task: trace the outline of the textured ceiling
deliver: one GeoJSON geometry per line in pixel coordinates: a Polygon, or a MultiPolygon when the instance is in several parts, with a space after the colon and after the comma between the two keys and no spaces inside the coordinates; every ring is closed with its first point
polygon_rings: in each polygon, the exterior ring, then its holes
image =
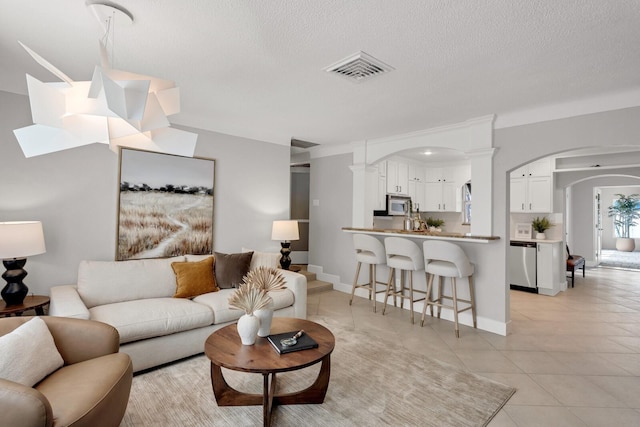
{"type": "MultiPolygon", "coordinates": [[[[382,137],[419,130],[490,114],[501,114],[551,104],[640,88],[640,0],[489,0],[485,1],[431,0],[188,0],[115,0],[134,15],[133,25],[115,25],[114,67],[174,80],[181,89],[182,113],[171,117],[171,122],[285,145],[293,138],[327,145],[382,137]],[[326,67],[361,50],[396,68],[391,72],[358,84],[322,71],[326,67]]],[[[0,5],[0,90],[26,94],[25,72],[47,82],[56,79],[36,64],[18,44],[18,39],[76,80],[89,80],[99,59],[98,40],[104,31],[82,0],[1,0],[0,5]]]]}

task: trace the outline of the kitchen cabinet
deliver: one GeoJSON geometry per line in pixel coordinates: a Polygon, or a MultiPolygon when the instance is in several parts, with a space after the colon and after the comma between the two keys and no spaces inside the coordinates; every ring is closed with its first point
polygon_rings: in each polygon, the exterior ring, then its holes
{"type": "Polygon", "coordinates": [[[454,182],[456,179],[456,167],[448,167],[444,168],[426,168],[425,173],[425,178],[426,182],[454,182]]]}
{"type": "Polygon", "coordinates": [[[435,212],[462,212],[461,186],[470,179],[470,165],[462,165],[441,168],[426,168],[425,173],[425,198],[424,207],[420,211],[435,212]]]}
{"type": "Polygon", "coordinates": [[[425,168],[417,165],[409,164],[408,167],[408,174],[409,182],[425,182],[425,168]]]}
{"type": "Polygon", "coordinates": [[[552,212],[553,181],[551,174],[550,159],[543,159],[515,170],[511,173],[510,188],[510,212],[548,213],[552,212]]]}
{"type": "Polygon", "coordinates": [[[455,182],[427,182],[425,185],[425,195],[424,208],[421,208],[421,211],[432,212],[461,212],[461,202],[460,189],[455,182]]]}
{"type": "Polygon", "coordinates": [[[413,211],[425,211],[426,201],[426,188],[425,190],[426,183],[417,181],[410,180],[408,183],[408,194],[411,198],[413,203],[413,211]]]}
{"type": "Polygon", "coordinates": [[[394,160],[388,160],[386,163],[386,187],[387,193],[407,195],[408,193],[408,183],[409,179],[408,164],[394,160]]]}
{"type": "Polygon", "coordinates": [[[537,242],[536,268],[538,293],[552,296],[557,294],[561,289],[563,284],[561,280],[564,279],[564,268],[565,264],[564,253],[562,249],[563,242],[537,242]]]}

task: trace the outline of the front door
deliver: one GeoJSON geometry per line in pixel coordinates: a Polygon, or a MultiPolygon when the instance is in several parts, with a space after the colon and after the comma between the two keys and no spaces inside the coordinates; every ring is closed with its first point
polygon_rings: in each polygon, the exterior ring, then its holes
{"type": "Polygon", "coordinates": [[[596,268],[601,261],[602,253],[602,221],[601,198],[601,188],[595,188],[594,212],[595,226],[594,234],[595,238],[595,256],[596,268]]]}

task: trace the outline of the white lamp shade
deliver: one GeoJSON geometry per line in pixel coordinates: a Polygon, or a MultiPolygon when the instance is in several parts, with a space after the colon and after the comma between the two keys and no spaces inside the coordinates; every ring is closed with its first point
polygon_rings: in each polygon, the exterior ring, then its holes
{"type": "Polygon", "coordinates": [[[272,240],[284,241],[299,240],[299,235],[298,222],[295,220],[282,220],[280,221],[273,221],[272,232],[272,240]]]}
{"type": "Polygon", "coordinates": [[[0,259],[22,258],[46,252],[42,224],[40,221],[17,221],[15,222],[0,222],[0,259]]]}

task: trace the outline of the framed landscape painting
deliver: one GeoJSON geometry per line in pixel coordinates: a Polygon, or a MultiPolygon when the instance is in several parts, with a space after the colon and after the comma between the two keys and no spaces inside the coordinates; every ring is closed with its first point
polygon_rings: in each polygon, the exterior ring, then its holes
{"type": "Polygon", "coordinates": [[[213,207],[215,162],[211,159],[186,157],[122,148],[120,152],[120,161],[116,260],[154,258],[162,258],[187,254],[211,254],[213,250],[213,207]]]}

